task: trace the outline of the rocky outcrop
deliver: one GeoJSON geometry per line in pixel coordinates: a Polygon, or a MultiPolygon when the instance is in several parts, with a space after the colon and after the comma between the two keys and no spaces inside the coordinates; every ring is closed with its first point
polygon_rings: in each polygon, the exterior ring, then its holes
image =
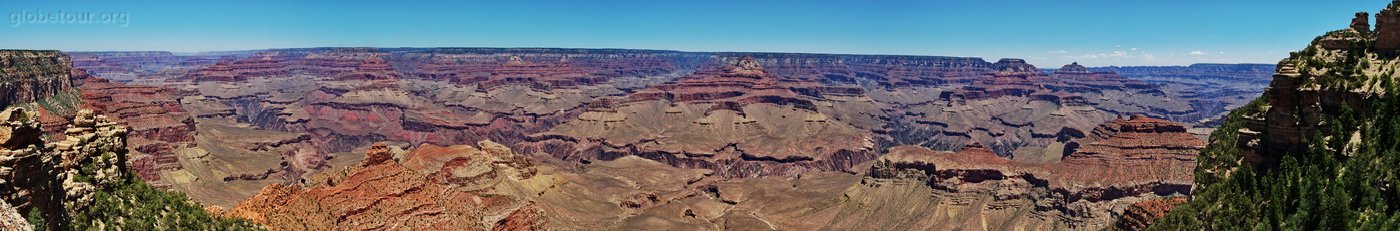
{"type": "Polygon", "coordinates": [[[1369,34],[1371,31],[1369,14],[1365,12],[1357,12],[1351,22],[1349,28],[1354,31],[1359,32],[1365,34],[1369,34]]]}
{"type": "Polygon", "coordinates": [[[58,218],[46,220],[48,227],[58,227],[66,216],[63,205],[65,198],[62,182],[65,175],[59,164],[62,160],[45,146],[40,138],[42,133],[36,120],[37,114],[20,108],[10,108],[0,113],[0,134],[0,143],[5,144],[0,150],[0,195],[4,195],[2,199],[23,211],[38,210],[45,218],[58,218]]]}
{"type": "Polygon", "coordinates": [[[495,187],[498,182],[507,179],[523,180],[533,176],[533,163],[490,141],[482,141],[479,147],[463,146],[442,147],[424,146],[392,159],[383,159],[383,150],[374,150],[376,158],[367,159],[358,166],[348,168],[336,175],[304,187],[300,186],[269,185],[256,196],[240,203],[226,214],[230,216],[246,218],[274,230],[366,230],[427,228],[431,229],[512,230],[531,230],[541,228],[543,219],[542,212],[533,204],[510,197],[485,195],[476,192],[495,187]]]}
{"type": "Polygon", "coordinates": [[[29,224],[25,217],[19,213],[16,209],[4,201],[0,201],[0,230],[25,231],[31,231],[35,228],[30,224],[29,224]]]}
{"type": "Polygon", "coordinates": [[[1004,58],[993,64],[992,67],[998,72],[1002,74],[1013,75],[1027,74],[1040,73],[1039,69],[1034,66],[1027,63],[1022,59],[1004,58]]]}
{"type": "Polygon", "coordinates": [[[1064,155],[1053,148],[1064,144],[1075,132],[1062,133],[1062,131],[1085,131],[1124,114],[1144,114],[1176,120],[1190,120],[1199,119],[1194,106],[1146,82],[1129,79],[1111,72],[1089,71],[1072,63],[1051,76],[1025,66],[1020,61],[1008,60],[999,65],[1011,69],[981,74],[982,78],[950,90],[922,88],[900,89],[872,92],[875,100],[894,103],[895,112],[899,112],[898,123],[907,124],[892,132],[897,144],[919,145],[940,150],[956,150],[970,143],[982,143],[998,154],[1026,162],[1052,162],[1064,155]],[[925,91],[937,94],[936,98],[918,98],[906,91],[925,91]]]}
{"type": "Polygon", "coordinates": [[[240,81],[245,80],[251,77],[268,76],[275,76],[286,75],[290,73],[287,67],[289,63],[285,62],[285,58],[280,52],[266,52],[256,54],[251,57],[234,61],[222,61],[206,67],[191,74],[190,78],[195,81],[240,81]]]}
{"type": "MultiPolygon", "coordinates": [[[[1304,51],[1291,53],[1290,57],[1280,61],[1267,94],[1267,107],[1244,116],[1244,129],[1240,130],[1239,146],[1263,155],[1264,159],[1252,158],[1253,161],[1265,161],[1289,153],[1300,153],[1307,149],[1304,139],[1324,128],[1322,121],[1339,115],[1343,108],[1362,113],[1370,113],[1372,105],[1369,100],[1384,94],[1379,79],[1370,76],[1383,72],[1384,61],[1368,58],[1339,60],[1332,63],[1316,64],[1341,57],[1354,56],[1368,47],[1362,46],[1373,38],[1359,35],[1351,31],[1341,30],[1322,35],[1304,51]],[[1328,40],[1341,38],[1354,41],[1343,46],[1327,45],[1328,40]],[[1333,72],[1337,65],[1350,66],[1345,74],[1333,72]]],[[[1394,49],[1381,47],[1387,33],[1400,33],[1395,31],[1388,32],[1382,28],[1386,23],[1387,18],[1400,13],[1400,6],[1393,5],[1377,15],[1379,37],[1374,38],[1375,46],[1382,55],[1394,49]]],[[[1359,55],[1371,55],[1366,52],[1359,55]]]]}
{"type": "Polygon", "coordinates": [[[76,114],[72,124],[65,132],[64,140],[53,142],[53,150],[61,159],[59,167],[64,170],[63,190],[67,195],[63,206],[70,210],[84,210],[92,203],[93,195],[97,189],[114,187],[126,179],[126,145],[127,129],[111,121],[104,115],[97,115],[89,110],[82,110],[76,114]]]}
{"type": "Polygon", "coordinates": [[[91,204],[96,190],[109,187],[124,179],[125,128],[116,125],[104,117],[87,110],[79,111],[72,123],[66,131],[64,140],[46,144],[38,138],[43,133],[39,130],[35,113],[18,108],[11,108],[0,113],[0,120],[5,123],[0,129],[0,141],[5,144],[0,151],[0,192],[4,192],[4,200],[24,210],[37,209],[47,222],[46,227],[64,228],[73,211],[81,211],[91,204]]]}
{"type": "Polygon", "coordinates": [[[1079,63],[1075,62],[1068,65],[1066,65],[1054,71],[1055,74],[1089,74],[1090,72],[1088,68],[1078,64],[1079,63]]]}
{"type": "Polygon", "coordinates": [[[1387,7],[1375,15],[1376,19],[1375,30],[1376,35],[1374,45],[1376,49],[1389,51],[1400,50],[1400,1],[1393,1],[1387,7]]]}
{"type": "Polygon", "coordinates": [[[1176,206],[1186,203],[1188,201],[1186,197],[1169,197],[1167,198],[1162,198],[1145,200],[1134,204],[1126,210],[1116,225],[1112,228],[1113,230],[1130,231],[1145,230],[1155,221],[1166,216],[1168,212],[1176,206]]]}

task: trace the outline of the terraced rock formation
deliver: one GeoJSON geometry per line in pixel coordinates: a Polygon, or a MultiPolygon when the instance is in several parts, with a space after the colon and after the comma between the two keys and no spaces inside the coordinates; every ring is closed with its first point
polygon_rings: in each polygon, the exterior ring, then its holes
{"type": "Polygon", "coordinates": [[[121,83],[143,83],[153,80],[181,76],[195,70],[199,67],[212,64],[224,58],[247,56],[241,52],[218,52],[176,55],[170,52],[162,51],[134,51],[132,52],[64,52],[71,56],[74,66],[85,70],[95,76],[121,83]]]}
{"type": "Polygon", "coordinates": [[[975,146],[954,154],[912,146],[900,147],[859,174],[836,172],[807,172],[798,177],[710,178],[718,172],[706,169],[684,169],[632,155],[580,165],[538,155],[530,157],[490,141],[473,146],[442,147],[427,145],[405,151],[396,146],[378,144],[367,150],[366,160],[300,186],[273,185],[225,213],[266,224],[273,230],[313,228],[354,229],[377,229],[387,227],[450,227],[476,229],[514,229],[521,225],[542,229],[576,228],[583,229],[757,229],[761,230],[878,228],[883,229],[998,229],[1005,227],[1091,229],[1110,227],[1135,204],[1148,199],[1190,193],[1190,174],[1161,174],[1193,165],[1190,153],[1201,144],[1180,125],[1156,119],[1132,118],[1104,124],[1095,141],[1061,164],[1018,164],[975,146]],[[1101,178],[1083,173],[1098,170],[1114,177],[1101,178]],[[1122,151],[1114,154],[1100,153],[1109,149],[1122,151]],[[1149,140],[1163,145],[1142,145],[1149,140]]]}
{"type": "Polygon", "coordinates": [[[527,180],[534,174],[530,161],[517,156],[498,144],[483,142],[480,149],[469,146],[440,147],[424,146],[407,153],[393,153],[385,146],[376,146],[367,153],[367,158],[357,166],[351,167],[303,188],[299,186],[269,185],[257,195],[229,211],[228,215],[247,218],[275,230],[335,229],[345,230],[415,229],[420,228],[441,229],[445,228],[481,230],[489,229],[526,230],[542,225],[543,219],[538,208],[532,204],[509,197],[478,194],[473,192],[492,189],[500,180],[527,180]]]}
{"type": "Polygon", "coordinates": [[[160,172],[183,169],[174,153],[178,149],[194,146],[194,121],[192,116],[181,107],[176,90],[169,88],[119,83],[96,77],[78,78],[82,108],[90,109],[100,114],[113,115],[112,121],[127,127],[130,133],[129,142],[130,152],[128,161],[132,170],[145,181],[159,187],[167,187],[168,183],[161,181],[160,172]]]}
{"type": "Polygon", "coordinates": [[[636,155],[678,166],[715,170],[720,176],[735,177],[774,175],[792,176],[812,170],[840,171],[875,157],[873,135],[851,124],[836,120],[823,112],[837,104],[856,105],[865,108],[877,108],[876,103],[862,96],[859,88],[828,96],[822,92],[827,89],[814,82],[806,82],[770,75],[752,58],[744,57],[719,67],[705,68],[689,76],[633,93],[620,99],[607,99],[596,101],[577,118],[531,138],[535,146],[557,158],[568,160],[607,159],[630,155],[636,155]]]}
{"type": "Polygon", "coordinates": [[[936,199],[928,202],[934,209],[929,216],[942,213],[935,222],[900,224],[901,228],[946,229],[999,229],[1003,227],[1017,227],[1035,229],[1067,228],[1072,229],[1102,229],[1114,224],[1129,206],[1144,200],[1166,196],[1191,194],[1193,179],[1188,170],[1195,166],[1195,152],[1204,146],[1204,142],[1187,133],[1184,126],[1167,121],[1136,116],[1130,119],[1119,119],[1102,125],[1084,140],[1085,144],[1058,163],[1042,164],[1017,163],[997,156],[984,147],[973,145],[954,153],[940,152],[918,147],[900,147],[881,157],[869,171],[872,178],[863,185],[869,188],[895,187],[906,190],[928,190],[936,199]]]}

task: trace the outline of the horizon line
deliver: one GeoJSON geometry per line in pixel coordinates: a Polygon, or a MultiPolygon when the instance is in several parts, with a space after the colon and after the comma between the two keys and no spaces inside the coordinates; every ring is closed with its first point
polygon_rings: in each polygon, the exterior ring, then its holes
{"type": "MultiPolygon", "coordinates": [[[[962,58],[974,58],[991,63],[987,57],[974,56],[941,55],[919,54],[882,54],[860,53],[829,53],[807,52],[773,51],[696,51],[638,48],[591,48],[569,47],[473,47],[469,46],[455,47],[417,47],[413,46],[389,47],[346,46],[342,47],[332,46],[323,46],[319,47],[289,47],[254,49],[234,50],[184,51],[152,50],[90,50],[84,51],[80,50],[38,49],[0,48],[0,50],[49,50],[70,53],[130,52],[167,52],[173,55],[182,56],[198,55],[202,53],[227,53],[273,51],[278,50],[313,49],[451,49],[547,49],[570,50],[612,50],[637,51],[720,54],[729,53],[778,54],[832,55],[877,56],[933,57],[962,58]]],[[[1093,67],[1145,67],[1160,66],[1164,67],[1175,66],[1188,66],[1200,64],[1215,64],[1238,65],[1254,64],[1263,65],[1278,65],[1274,63],[1251,62],[1231,63],[1206,62],[1202,63],[1179,64],[1173,65],[1123,65],[1089,66],[1093,67]]],[[[1020,59],[1028,63],[1031,61],[1018,57],[1001,57],[996,59],[1020,59]]],[[[1049,67],[1036,67],[1043,70],[1049,67]]]]}

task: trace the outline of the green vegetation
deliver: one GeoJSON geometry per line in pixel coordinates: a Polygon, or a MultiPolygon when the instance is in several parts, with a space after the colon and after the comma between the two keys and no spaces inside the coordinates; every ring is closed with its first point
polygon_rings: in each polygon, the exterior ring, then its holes
{"type": "Polygon", "coordinates": [[[81,163],[71,181],[88,183],[96,187],[91,204],[83,209],[70,208],[71,222],[71,230],[261,230],[261,228],[247,221],[238,219],[221,218],[208,214],[201,205],[191,200],[181,193],[158,189],[137,179],[134,174],[128,173],[116,178],[102,178],[102,172],[111,171],[113,167],[122,165],[121,154],[108,150],[97,150],[99,154],[81,163]]]}
{"type": "Polygon", "coordinates": [[[47,230],[46,225],[45,219],[43,217],[42,213],[37,209],[30,209],[26,216],[27,222],[33,226],[35,230],[47,230]]]}
{"type": "Polygon", "coordinates": [[[1368,77],[1361,69],[1370,66],[1362,51],[1337,60],[1323,60],[1307,53],[1299,61],[1313,67],[1323,67],[1329,71],[1315,79],[1324,89],[1354,89],[1375,78],[1388,94],[1380,94],[1365,100],[1356,110],[1346,106],[1323,108],[1330,116],[1324,118],[1318,132],[1305,138],[1308,150],[1298,153],[1263,153],[1276,161],[1257,168],[1239,162],[1245,153],[1236,146],[1237,130],[1243,126],[1243,115],[1259,113],[1265,97],[1231,113],[1228,120],[1211,137],[1211,143],[1201,152],[1196,173],[1197,185],[1191,202],[1178,207],[1150,228],[1156,230],[1396,230],[1400,225],[1400,98],[1392,94],[1399,92],[1390,73],[1368,77]]]}
{"type": "Polygon", "coordinates": [[[80,94],[78,90],[74,89],[58,93],[51,96],[41,98],[37,100],[39,106],[57,115],[62,115],[66,117],[69,117],[76,113],[82,102],[79,95],[80,94]]]}
{"type": "Polygon", "coordinates": [[[101,190],[95,194],[93,205],[83,211],[77,211],[72,222],[74,230],[262,230],[257,226],[244,220],[214,217],[208,214],[201,205],[192,201],[182,194],[159,189],[138,180],[128,178],[120,185],[108,190],[101,190]]]}
{"type": "Polygon", "coordinates": [[[208,214],[201,205],[191,200],[181,193],[162,190],[149,185],[135,178],[134,174],[128,174],[114,182],[104,182],[91,176],[97,176],[102,170],[102,166],[120,165],[117,153],[104,152],[98,156],[82,164],[74,181],[91,183],[98,187],[90,207],[80,211],[74,211],[72,225],[73,230],[112,230],[116,228],[120,230],[261,230],[258,226],[243,220],[214,217],[208,214]],[[113,161],[117,163],[106,163],[113,161]]]}

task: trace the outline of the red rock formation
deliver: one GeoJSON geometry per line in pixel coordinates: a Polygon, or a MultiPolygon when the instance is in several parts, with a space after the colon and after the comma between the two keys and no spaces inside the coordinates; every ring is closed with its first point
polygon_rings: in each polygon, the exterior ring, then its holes
{"type": "Polygon", "coordinates": [[[874,107],[873,103],[861,100],[862,95],[823,95],[819,82],[772,75],[763,68],[757,59],[746,57],[722,59],[720,63],[704,67],[688,76],[636,92],[618,100],[606,99],[593,102],[577,119],[558,126],[549,132],[532,135],[528,146],[520,149],[532,151],[539,150],[565,160],[611,159],[627,155],[636,155],[681,167],[714,169],[719,176],[734,177],[773,175],[794,176],[803,172],[844,170],[854,165],[874,158],[872,134],[846,122],[832,120],[836,114],[826,114],[838,103],[874,107]],[[819,107],[819,103],[832,106],[819,107]]]}
{"type": "Polygon", "coordinates": [[[941,153],[918,147],[895,147],[888,155],[881,157],[868,174],[875,178],[923,181],[936,190],[944,192],[990,194],[1003,201],[1021,198],[1035,198],[1035,213],[1045,216],[1061,217],[1073,228],[1102,228],[1112,224],[1128,205],[1150,198],[1175,195],[1189,195],[1193,181],[1192,169],[1195,165],[1195,152],[1204,146],[1204,142],[1187,133],[1181,125],[1162,120],[1135,116],[1127,120],[1117,120],[1104,124],[1087,137],[1079,141],[1085,144],[1059,163],[1039,164],[1020,163],[999,157],[976,143],[956,153],[941,153]]]}
{"type": "Polygon", "coordinates": [[[37,102],[38,100],[72,90],[73,83],[70,77],[72,66],[69,56],[57,51],[0,50],[0,76],[4,76],[0,80],[0,109],[21,103],[37,102]]]}
{"type": "Polygon", "coordinates": [[[1376,49],[1383,50],[1400,50],[1400,1],[1393,1],[1388,7],[1376,14],[1376,21],[1375,30],[1376,36],[1375,45],[1376,49]]]}
{"type": "Polygon", "coordinates": [[[1366,34],[1369,34],[1371,31],[1369,20],[1369,14],[1365,12],[1357,12],[1351,23],[1349,28],[1354,31],[1366,34]]]}
{"type": "Polygon", "coordinates": [[[578,51],[560,49],[544,50],[522,49],[440,49],[430,52],[406,54],[403,62],[414,69],[412,75],[422,78],[448,80],[460,83],[481,83],[489,89],[503,84],[536,83],[539,88],[571,88],[581,85],[591,85],[607,82],[610,78],[624,77],[655,76],[677,72],[677,64],[667,59],[666,54],[658,54],[643,52],[615,51],[610,52],[578,51]]]}
{"type": "Polygon", "coordinates": [[[1145,200],[1134,204],[1126,210],[1119,221],[1113,228],[1114,230],[1127,231],[1132,231],[1145,230],[1158,219],[1165,217],[1170,210],[1176,206],[1188,202],[1187,198],[1183,197],[1171,197],[1167,198],[1162,198],[1145,200]]]}
{"type": "MultiPolygon", "coordinates": [[[[799,94],[794,89],[817,89],[816,83],[784,81],[765,72],[753,58],[747,56],[737,60],[734,64],[699,71],[692,75],[677,80],[673,83],[662,84],[627,96],[624,103],[644,101],[663,100],[673,103],[735,103],[739,106],[752,103],[769,103],[783,105],[791,105],[810,110],[815,110],[813,103],[809,100],[798,98],[799,94]]],[[[806,92],[821,92],[817,90],[809,90],[806,92]]]]}
{"type": "Polygon", "coordinates": [[[536,204],[531,203],[514,211],[499,221],[491,230],[498,231],[520,231],[541,230],[545,230],[545,222],[544,213],[536,204]]]}
{"type": "Polygon", "coordinates": [[[1078,64],[1079,63],[1075,62],[1064,66],[1059,69],[1057,69],[1054,73],[1058,75],[1071,74],[1087,74],[1091,73],[1088,68],[1078,64]]]}
{"type": "Polygon", "coordinates": [[[289,74],[288,64],[281,53],[275,52],[262,52],[248,58],[232,61],[221,61],[192,73],[191,78],[195,81],[242,81],[252,77],[277,76],[289,74]]]}
{"type": "Polygon", "coordinates": [[[494,187],[494,182],[506,177],[530,177],[517,174],[532,167],[513,163],[514,154],[491,150],[500,144],[482,142],[482,150],[468,146],[441,147],[425,146],[403,155],[403,160],[368,159],[359,166],[348,168],[339,175],[311,187],[273,185],[267,186],[256,196],[240,203],[225,215],[246,218],[274,230],[331,230],[431,229],[512,230],[530,230],[543,226],[542,211],[531,203],[503,196],[488,196],[475,194],[470,191],[494,187]]]}
{"type": "Polygon", "coordinates": [[[356,67],[354,72],[343,74],[338,77],[340,79],[375,80],[392,80],[400,78],[400,77],[386,61],[378,57],[370,57],[363,60],[361,64],[356,67]]]}
{"type": "Polygon", "coordinates": [[[190,114],[184,111],[177,99],[178,93],[169,88],[117,83],[98,78],[85,78],[80,81],[81,98],[84,108],[91,109],[99,113],[114,116],[113,120],[129,128],[131,137],[129,147],[133,152],[130,157],[132,170],[148,183],[159,186],[165,186],[160,180],[159,172],[164,171],[177,170],[182,168],[174,151],[181,147],[192,146],[194,142],[194,121],[190,114]]]}

